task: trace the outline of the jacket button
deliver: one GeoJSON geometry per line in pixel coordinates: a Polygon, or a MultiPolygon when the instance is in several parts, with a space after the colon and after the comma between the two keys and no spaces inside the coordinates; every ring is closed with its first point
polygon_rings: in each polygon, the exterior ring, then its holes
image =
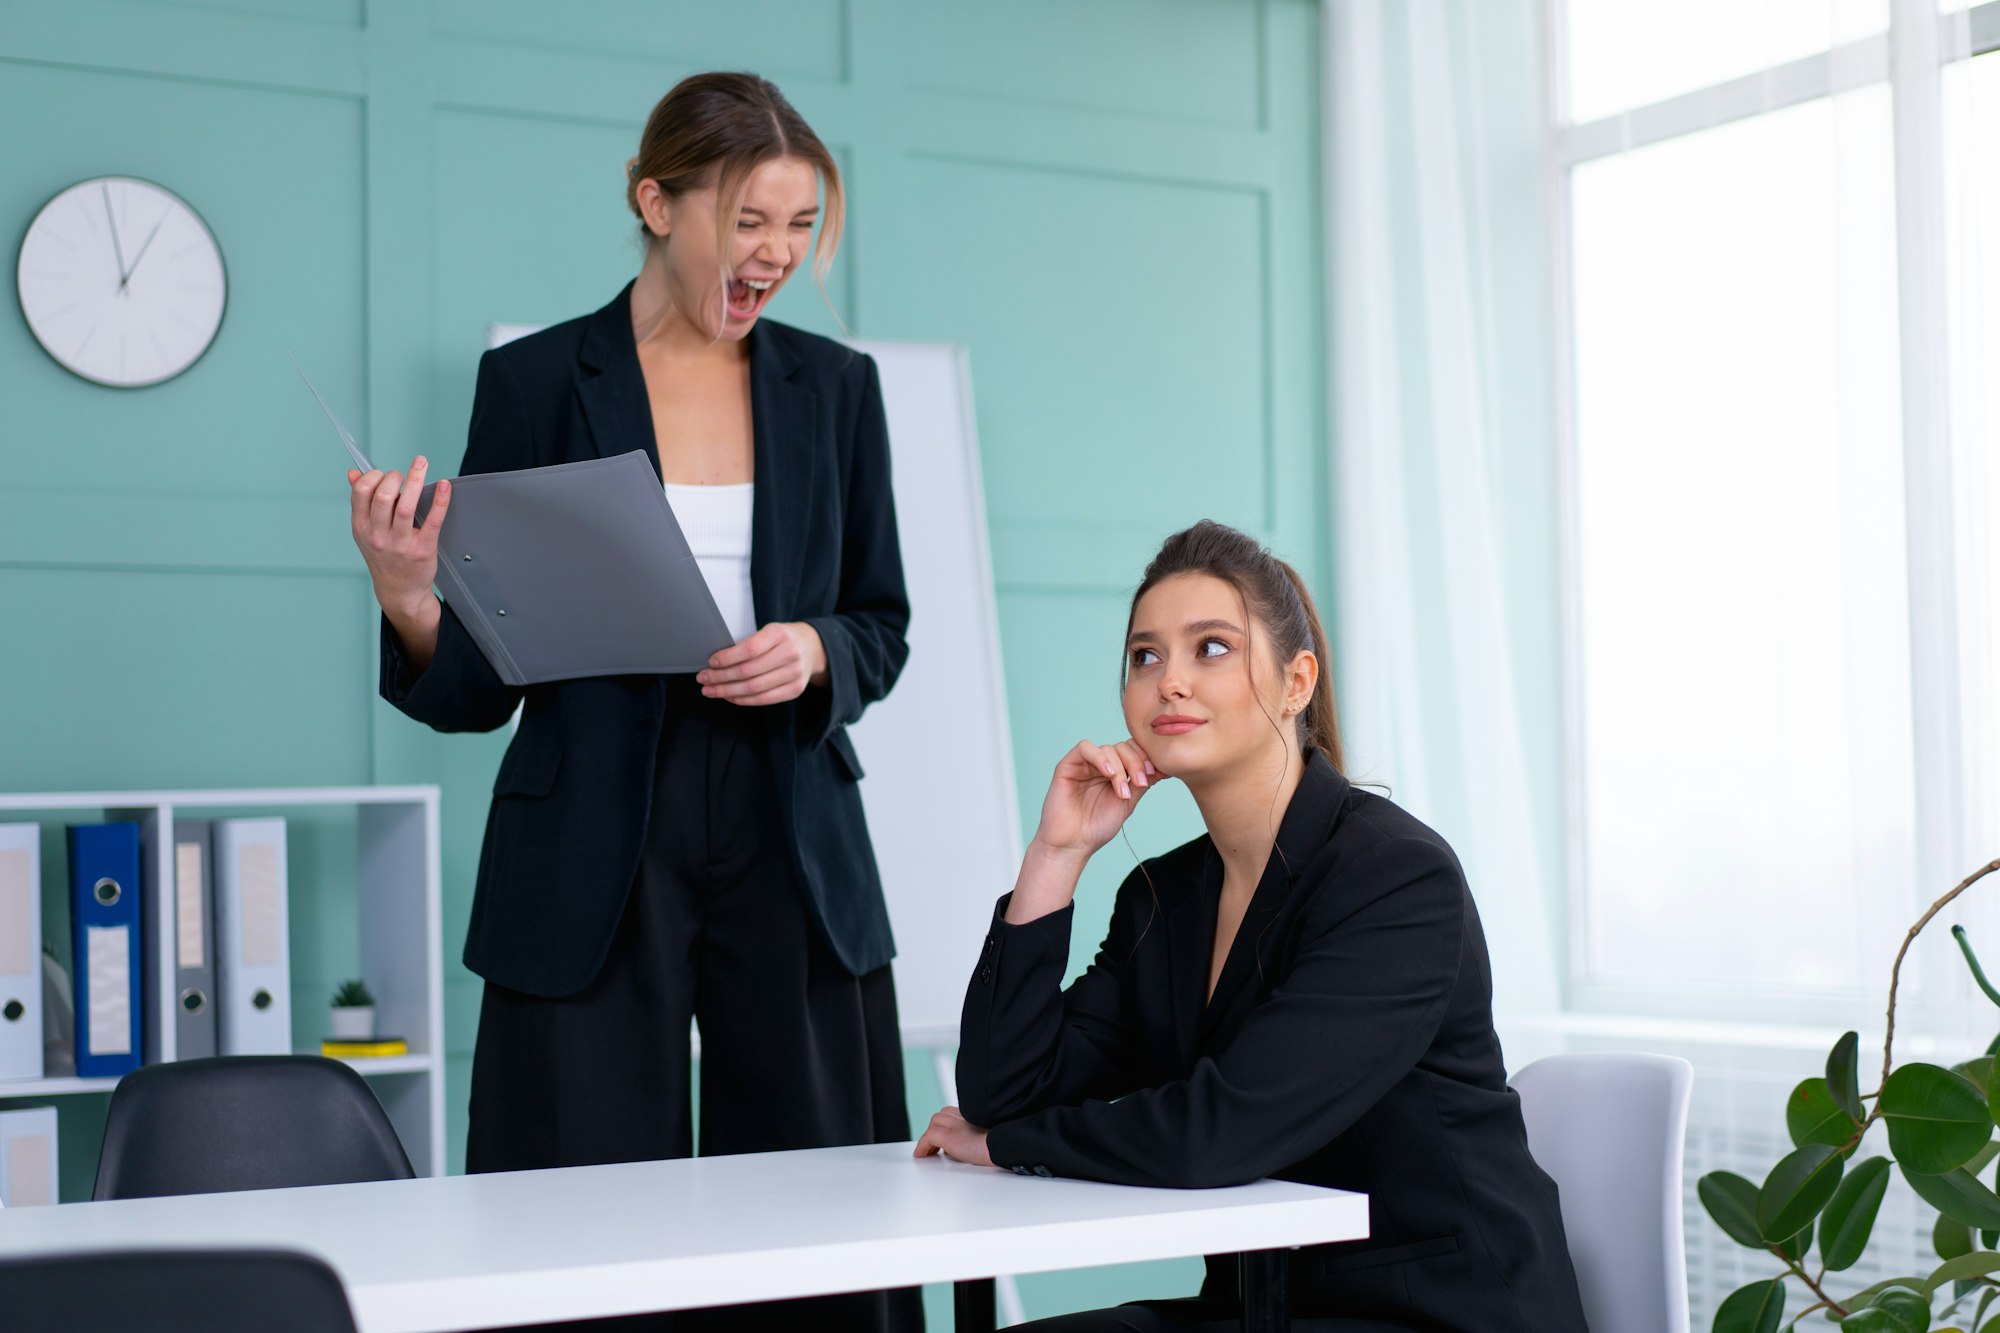
{"type": "Polygon", "coordinates": [[[1034,1174],[1041,1177],[1048,1178],[1052,1177],[1053,1173],[1049,1168],[1044,1165],[1038,1165],[1033,1168],[1034,1174]]]}
{"type": "Polygon", "coordinates": [[[985,955],[991,955],[996,947],[996,940],[990,935],[985,939],[983,953],[985,955]]]}
{"type": "Polygon", "coordinates": [[[993,977],[993,968],[989,965],[981,967],[979,975],[982,984],[990,984],[993,977]]]}

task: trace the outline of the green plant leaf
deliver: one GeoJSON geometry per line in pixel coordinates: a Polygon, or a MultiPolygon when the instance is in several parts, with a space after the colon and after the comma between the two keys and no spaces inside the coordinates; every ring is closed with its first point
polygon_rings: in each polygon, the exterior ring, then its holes
{"type": "Polygon", "coordinates": [[[1888,1125],[1890,1150],[1900,1165],[1915,1173],[1937,1175],[1964,1164],[1992,1138],[1994,1125],[1983,1091],[1955,1072],[1933,1065],[1912,1062],[1896,1069],[1885,1082],[1877,1106],[1888,1125]]]}
{"type": "Polygon", "coordinates": [[[1789,1097],[1786,1110],[1787,1127],[1795,1147],[1802,1147],[1810,1143],[1821,1143],[1836,1147],[1845,1147],[1854,1137],[1858,1125],[1832,1096],[1827,1079],[1813,1078],[1800,1082],[1789,1097]]]}
{"type": "MultiPolygon", "coordinates": [[[[1858,1310],[1869,1305],[1877,1295],[1893,1287],[1901,1287],[1920,1292],[1926,1278],[1919,1276],[1898,1276],[1878,1282],[1845,1299],[1841,1304],[1850,1311],[1858,1310]]],[[[1829,1312],[1826,1318],[1833,1318],[1829,1312]]]]}
{"type": "Polygon", "coordinates": [[[1785,1301],[1782,1281],[1773,1279],[1741,1287],[1723,1301],[1713,1321],[1711,1333],[1775,1333],[1782,1321],[1785,1301]]]}
{"type": "Polygon", "coordinates": [[[1964,1164],[1963,1168],[1975,1176],[1995,1159],[1996,1155],[2000,1155],[2000,1140],[1991,1140],[1964,1164]]]}
{"type": "Polygon", "coordinates": [[[1756,1221],[1758,1188],[1745,1178],[1726,1171],[1716,1171],[1703,1176],[1698,1182],[1698,1196],[1711,1217],[1725,1233],[1742,1245],[1761,1250],[1767,1247],[1756,1221]]]}
{"type": "Polygon", "coordinates": [[[1931,1320],[1929,1296],[1898,1287],[1883,1290],[1871,1303],[1870,1309],[1884,1313],[1897,1321],[1896,1326],[1900,1333],[1928,1333],[1931,1320]]]}
{"type": "Polygon", "coordinates": [[[1797,1149],[1775,1165],[1758,1194],[1756,1217],[1758,1228],[1767,1243],[1775,1244],[1795,1236],[1822,1211],[1838,1187],[1844,1161],[1837,1148],[1816,1142],[1797,1149]]]}
{"type": "Polygon", "coordinates": [[[1928,1295],[1947,1282],[1979,1278],[2000,1271],[2000,1253],[1988,1251],[1977,1251],[1949,1260],[1934,1271],[1926,1281],[1924,1294],[1928,1295]]]}
{"type": "Polygon", "coordinates": [[[1850,1119],[1858,1123],[1864,1117],[1858,1087],[1858,1033],[1850,1030],[1838,1040],[1829,1054],[1826,1066],[1826,1080],[1835,1103],[1845,1111],[1850,1119]]]}
{"type": "Polygon", "coordinates": [[[1856,1164],[1840,1183],[1824,1211],[1819,1230],[1819,1240],[1822,1262],[1829,1271],[1841,1271],[1853,1266],[1864,1252],[1888,1184],[1890,1164],[1887,1158],[1870,1157],[1856,1164]]]}
{"type": "MultiPolygon", "coordinates": [[[[1986,1092],[1989,1114],[1996,1124],[2000,1124],[2000,1059],[1994,1059],[1993,1067],[1989,1071],[1988,1078],[1982,1085],[1986,1092]]],[[[1996,1038],[1996,1043],[2000,1043],[2000,1038],[1996,1038]]]]}
{"type": "Polygon", "coordinates": [[[1950,1261],[1974,1252],[1972,1229],[1966,1225],[1940,1213],[1933,1227],[1932,1238],[1933,1247],[1940,1259],[1950,1261]]]}
{"type": "Polygon", "coordinates": [[[1916,1173],[1904,1167],[1901,1173],[1919,1197],[1943,1213],[1970,1226],[2000,1229],[2000,1197],[1967,1171],[1955,1170],[1939,1174],[1916,1173]]]}
{"type": "Polygon", "coordinates": [[[2000,993],[1987,978],[1963,924],[1954,924],[1950,931],[1960,948],[1970,971],[1976,983],[1989,1000],[2000,1007],[2000,993]]]}
{"type": "Polygon", "coordinates": [[[1796,1263],[1802,1260],[1812,1247],[1814,1227],[1810,1221],[1800,1233],[1775,1247],[1779,1254],[1788,1260],[1796,1263]]]}

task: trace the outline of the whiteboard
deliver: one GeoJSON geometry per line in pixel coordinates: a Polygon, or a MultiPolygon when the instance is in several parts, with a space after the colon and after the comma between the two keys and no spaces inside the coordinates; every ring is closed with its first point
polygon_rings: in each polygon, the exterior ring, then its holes
{"type": "MultiPolygon", "coordinates": [[[[912,610],[908,663],[888,698],[871,706],[849,731],[866,771],[861,793],[898,949],[894,970],[904,1044],[915,1049],[955,1046],[964,991],[979,955],[996,898],[1011,889],[1021,860],[1020,828],[968,357],[957,345],[856,340],[851,344],[877,361],[890,433],[892,476],[905,578],[912,610]]],[[[539,329],[536,325],[492,324],[486,334],[489,349],[539,329]]]]}
{"type": "Polygon", "coordinates": [[[852,344],[877,359],[888,421],[897,516],[910,604],[909,661],[893,691],[850,729],[867,774],[861,791],[898,946],[895,974],[905,1045],[937,1048],[955,1045],[965,988],[979,957],[996,898],[1011,889],[1021,860],[1019,817],[967,355],[955,345],[858,341],[852,344]]]}

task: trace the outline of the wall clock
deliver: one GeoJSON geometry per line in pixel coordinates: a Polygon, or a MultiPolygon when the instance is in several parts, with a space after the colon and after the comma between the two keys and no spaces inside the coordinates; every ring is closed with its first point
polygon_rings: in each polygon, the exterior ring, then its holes
{"type": "Polygon", "coordinates": [[[111,387],[136,388],[167,381],[191,367],[214,342],[226,305],[226,275],[219,246],[205,222],[183,199],[158,185],[132,177],[108,176],[81,181],[57,194],[35,216],[22,240],[17,265],[17,294],[28,327],[53,360],[84,379],[111,387]]]}

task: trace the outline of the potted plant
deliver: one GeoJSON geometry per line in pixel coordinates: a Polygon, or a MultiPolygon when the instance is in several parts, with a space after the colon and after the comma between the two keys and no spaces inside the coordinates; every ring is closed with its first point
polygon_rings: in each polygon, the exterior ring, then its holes
{"type": "MultiPolygon", "coordinates": [[[[1817,1313],[1849,1333],[2000,1333],[2000,1229],[2000,1197],[1979,1175],[2000,1153],[2000,1080],[1995,1077],[1999,1036],[1982,1055],[1949,1067],[1917,1062],[1893,1065],[1897,984],[1904,958],[1922,928],[1972,884],[2000,868],[1998,859],[1967,877],[1929,909],[1908,931],[1892,967],[1880,1083],[1872,1093],[1860,1091],[1857,1032],[1844,1033],[1829,1055],[1824,1075],[1799,1082],[1786,1104],[1786,1123],[1795,1149],[1772,1167],[1761,1186],[1730,1172],[1711,1172],[1698,1182],[1698,1195],[1713,1221],[1737,1243],[1767,1252],[1784,1266],[1781,1274],[1741,1287],[1721,1302],[1711,1333],[1775,1333],[1784,1323],[1787,1279],[1798,1278],[1814,1300],[1792,1323],[1817,1313]],[[1936,1215],[1931,1236],[1940,1262],[1929,1273],[1896,1277],[1850,1294],[1836,1276],[1858,1263],[1866,1248],[1893,1167],[1936,1215]],[[1888,1156],[1860,1156],[1861,1148],[1878,1122],[1886,1135],[1888,1156]]],[[[2000,993],[1988,982],[1962,926],[1952,929],[1979,988],[1999,1007],[2000,993]]]]}
{"type": "Polygon", "coordinates": [[[366,1040],[374,1036],[375,1000],[362,979],[355,978],[343,981],[333,994],[330,1011],[330,1035],[337,1040],[366,1040]]]}

